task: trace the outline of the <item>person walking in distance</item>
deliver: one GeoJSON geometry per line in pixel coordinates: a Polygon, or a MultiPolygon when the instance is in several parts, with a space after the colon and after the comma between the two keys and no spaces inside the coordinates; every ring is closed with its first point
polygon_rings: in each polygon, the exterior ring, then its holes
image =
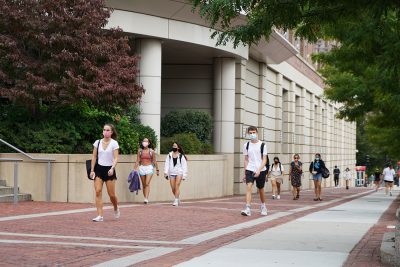
{"type": "Polygon", "coordinates": [[[102,194],[103,184],[105,183],[110,200],[114,208],[114,216],[117,220],[120,216],[120,212],[117,199],[115,192],[115,183],[117,179],[115,168],[118,161],[118,154],[119,146],[117,140],[116,142],[117,134],[115,127],[111,124],[105,124],[103,128],[103,139],[96,140],[93,145],[94,147],[92,155],[91,168],[90,176],[94,179],[94,185],[96,196],[96,201],[97,217],[93,218],[92,221],[97,222],[103,222],[103,209],[102,194]]]}
{"type": "Polygon", "coordinates": [[[389,192],[390,196],[392,196],[392,189],[394,181],[394,177],[396,174],[393,168],[393,166],[394,165],[390,164],[383,170],[383,174],[385,185],[385,190],[386,196],[389,192]]]}
{"type": "Polygon", "coordinates": [[[290,180],[292,186],[293,200],[295,200],[299,199],[299,195],[301,186],[301,179],[303,171],[302,170],[302,163],[300,162],[300,158],[299,154],[295,154],[293,158],[295,159],[290,163],[289,178],[289,182],[290,180]]]}
{"type": "Polygon", "coordinates": [[[274,162],[269,169],[268,175],[271,179],[272,189],[272,199],[280,199],[280,189],[281,185],[283,182],[284,173],[284,169],[278,157],[274,157],[274,162]]]}
{"type": "Polygon", "coordinates": [[[167,156],[165,162],[164,170],[164,174],[165,178],[169,180],[172,192],[175,198],[172,206],[176,206],[180,205],[180,198],[179,200],[180,192],[180,187],[181,181],[187,179],[187,158],[183,151],[182,146],[176,143],[173,143],[171,151],[167,156]]]}
{"type": "Polygon", "coordinates": [[[138,169],[142,184],[143,188],[144,204],[148,204],[148,199],[150,191],[150,184],[152,177],[154,173],[154,169],[156,169],[157,176],[159,176],[159,170],[154,150],[153,149],[152,144],[148,138],[144,138],[137,153],[137,157],[136,162],[133,169],[138,169]]]}
{"type": "Polygon", "coordinates": [[[315,195],[314,201],[322,201],[321,196],[322,186],[321,188],[322,176],[322,172],[325,168],[325,164],[323,160],[322,161],[321,156],[318,152],[317,154],[316,152],[314,161],[310,164],[309,170],[312,174],[312,178],[314,183],[314,187],[315,195]]]}
{"type": "Polygon", "coordinates": [[[265,200],[264,188],[266,180],[266,174],[267,170],[265,166],[267,162],[267,149],[265,143],[261,142],[258,138],[258,129],[254,126],[248,126],[247,132],[251,140],[250,142],[245,143],[243,148],[244,162],[245,177],[244,178],[246,185],[246,204],[245,209],[241,211],[241,214],[245,216],[251,216],[251,209],[250,209],[252,197],[252,190],[255,182],[260,197],[261,205],[261,215],[267,215],[267,210],[265,200]]]}
{"type": "Polygon", "coordinates": [[[343,177],[345,181],[347,191],[349,188],[349,184],[352,178],[352,174],[349,168],[347,167],[344,172],[343,177]]]}
{"type": "Polygon", "coordinates": [[[381,175],[382,175],[378,168],[376,168],[374,173],[374,177],[375,191],[378,191],[380,186],[381,180],[381,175]]]}
{"type": "Polygon", "coordinates": [[[335,188],[336,186],[337,188],[339,184],[340,170],[335,164],[335,167],[333,171],[334,177],[335,188]]]}

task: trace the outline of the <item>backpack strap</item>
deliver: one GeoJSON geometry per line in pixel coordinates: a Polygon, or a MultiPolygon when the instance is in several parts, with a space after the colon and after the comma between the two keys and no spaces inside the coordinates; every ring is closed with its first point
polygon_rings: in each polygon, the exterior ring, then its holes
{"type": "Polygon", "coordinates": [[[182,163],[182,156],[183,156],[181,152],[179,156],[180,162],[181,165],[182,163]]]}
{"type": "Polygon", "coordinates": [[[279,163],[280,172],[282,175],[282,166],[280,162],[279,163]]]}
{"type": "Polygon", "coordinates": [[[248,152],[249,146],[249,142],[247,142],[246,145],[246,149],[248,152]]]}

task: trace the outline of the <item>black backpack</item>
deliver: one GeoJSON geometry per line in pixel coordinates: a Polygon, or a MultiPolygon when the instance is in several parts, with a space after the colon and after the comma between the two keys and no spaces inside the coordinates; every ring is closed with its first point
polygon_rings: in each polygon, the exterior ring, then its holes
{"type": "MultiPolygon", "coordinates": [[[[270,167],[269,158],[268,154],[265,156],[267,156],[267,160],[265,166],[267,171],[268,171],[270,167]]],[[[261,149],[260,147],[261,153],[261,157],[263,157],[263,153],[265,144],[264,141],[261,145],[261,149]]],[[[247,142],[246,145],[246,150],[248,151],[249,146],[249,142],[247,142]]]]}
{"type": "MultiPolygon", "coordinates": [[[[179,155],[180,164],[182,164],[182,158],[183,154],[181,152],[179,155]]],[[[171,154],[168,154],[170,161],[172,159],[171,154]]]]}

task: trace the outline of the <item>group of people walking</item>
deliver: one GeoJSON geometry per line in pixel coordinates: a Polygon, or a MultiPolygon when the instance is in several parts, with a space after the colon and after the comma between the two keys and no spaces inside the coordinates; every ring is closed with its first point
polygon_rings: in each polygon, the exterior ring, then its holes
{"type": "MultiPolygon", "coordinates": [[[[280,199],[281,186],[284,181],[285,170],[278,157],[274,157],[272,164],[269,164],[267,145],[258,139],[258,129],[254,126],[250,126],[247,130],[250,141],[246,142],[243,147],[244,163],[244,174],[243,181],[246,185],[246,206],[240,213],[245,216],[251,216],[251,204],[253,187],[255,183],[261,201],[260,210],[262,216],[268,215],[264,190],[266,181],[270,178],[272,185],[272,199],[280,199]]],[[[117,134],[115,127],[111,124],[105,124],[103,128],[103,138],[95,141],[93,147],[90,176],[94,181],[94,187],[96,195],[96,201],[97,217],[93,218],[94,223],[104,221],[103,212],[102,193],[104,182],[114,210],[114,216],[117,220],[121,216],[115,191],[115,183],[117,179],[115,168],[118,162],[118,154],[119,146],[116,140],[117,134]]],[[[180,206],[180,187],[182,180],[186,180],[188,169],[186,156],[181,145],[174,142],[169,153],[166,158],[164,168],[164,177],[169,181],[172,193],[174,197],[173,206],[180,206]]],[[[140,176],[145,204],[149,204],[150,183],[154,174],[159,175],[159,169],[152,143],[148,138],[144,138],[141,143],[136,155],[136,159],[133,166],[140,176]]],[[[299,200],[302,183],[301,179],[304,172],[302,163],[299,154],[295,154],[289,166],[288,176],[292,187],[293,200],[299,200]]],[[[321,193],[322,189],[321,184],[324,170],[326,170],[326,166],[319,153],[316,153],[314,158],[309,167],[309,171],[314,184],[315,201],[322,201],[321,193]]],[[[386,193],[391,195],[394,173],[393,166],[390,165],[382,171],[386,186],[386,193]]],[[[346,168],[344,175],[346,182],[346,189],[348,189],[351,178],[350,168],[346,168]]],[[[336,188],[339,183],[340,170],[336,166],[333,171],[336,188]]],[[[377,170],[375,177],[381,177],[377,170]]]]}
{"type": "MultiPolygon", "coordinates": [[[[115,192],[115,183],[117,179],[115,168],[118,162],[118,154],[119,146],[117,140],[117,133],[115,127],[111,124],[105,124],[103,128],[103,138],[95,141],[93,145],[93,149],[91,165],[90,176],[94,181],[94,185],[96,196],[95,203],[96,201],[97,216],[91,220],[95,222],[101,222],[104,220],[103,213],[102,190],[105,182],[110,200],[114,208],[114,216],[117,220],[120,216],[120,211],[118,207],[118,201],[115,192]]],[[[187,178],[188,169],[187,168],[187,158],[181,146],[176,143],[172,143],[171,151],[167,156],[164,168],[164,177],[170,182],[171,190],[174,196],[173,206],[179,206],[180,187],[181,181],[187,178]]],[[[134,164],[134,168],[139,174],[143,189],[144,200],[144,204],[149,204],[150,184],[154,172],[159,177],[159,169],[152,143],[148,138],[144,138],[141,143],[136,156],[136,160],[134,164]]]]}
{"type": "MultiPolygon", "coordinates": [[[[273,162],[270,166],[268,163],[268,154],[266,144],[259,140],[258,135],[258,129],[254,126],[249,126],[247,131],[250,141],[245,143],[243,147],[244,163],[244,173],[243,182],[246,183],[246,203],[245,207],[241,212],[242,215],[247,216],[251,216],[251,204],[253,187],[255,183],[261,202],[260,209],[261,215],[267,216],[268,212],[265,201],[265,195],[264,191],[265,183],[270,177],[272,186],[272,199],[280,199],[280,192],[285,170],[278,157],[274,157],[273,162]]],[[[293,200],[297,200],[300,198],[301,180],[303,173],[303,166],[299,154],[295,154],[289,168],[289,178],[292,188],[293,200]]],[[[322,175],[323,171],[326,167],[324,162],[321,158],[321,154],[317,153],[313,162],[310,163],[309,169],[314,185],[315,196],[314,201],[322,201],[321,194],[321,189],[322,175]]]]}

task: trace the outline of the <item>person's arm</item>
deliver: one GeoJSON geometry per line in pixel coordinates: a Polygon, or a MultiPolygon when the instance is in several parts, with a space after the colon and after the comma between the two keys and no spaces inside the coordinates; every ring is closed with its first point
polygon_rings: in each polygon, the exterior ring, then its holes
{"type": "Polygon", "coordinates": [[[114,174],[114,171],[118,161],[119,151],[119,149],[117,148],[113,150],[114,159],[111,167],[109,171],[108,170],[108,175],[111,176],[114,174]]]}
{"type": "Polygon", "coordinates": [[[94,146],[92,153],[91,167],[90,176],[92,178],[94,178],[95,172],[94,174],[94,169],[96,161],[97,155],[97,146],[94,146]]]}
{"type": "Polygon", "coordinates": [[[183,179],[186,180],[188,171],[187,162],[185,156],[182,156],[182,165],[183,175],[183,179]]]}
{"type": "Polygon", "coordinates": [[[139,166],[140,162],[140,147],[137,152],[136,161],[134,165],[134,169],[137,170],[139,166]]]}
{"type": "Polygon", "coordinates": [[[265,155],[263,155],[263,158],[262,163],[257,170],[254,176],[254,177],[258,177],[260,173],[265,166],[267,162],[267,156],[265,155]]]}
{"type": "Polygon", "coordinates": [[[170,157],[168,153],[165,160],[164,169],[164,175],[166,178],[169,174],[169,173],[170,157]]]}
{"type": "Polygon", "coordinates": [[[152,156],[152,160],[154,167],[155,165],[156,171],[157,176],[159,176],[159,171],[158,164],[156,158],[155,151],[153,151],[152,156]]]}

